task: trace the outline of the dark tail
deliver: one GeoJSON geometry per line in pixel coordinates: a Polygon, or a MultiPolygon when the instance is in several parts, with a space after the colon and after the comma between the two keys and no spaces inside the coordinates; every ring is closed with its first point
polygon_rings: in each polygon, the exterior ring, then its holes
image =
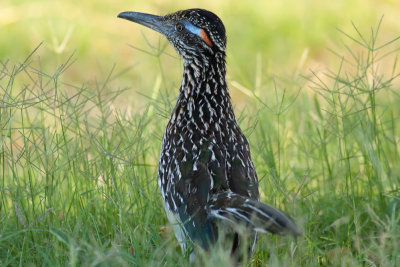
{"type": "Polygon", "coordinates": [[[292,219],[282,211],[270,206],[232,192],[224,192],[218,194],[211,199],[209,203],[209,216],[231,223],[234,225],[242,224],[256,232],[267,233],[267,232],[282,235],[288,235],[299,236],[301,233],[292,219]]]}

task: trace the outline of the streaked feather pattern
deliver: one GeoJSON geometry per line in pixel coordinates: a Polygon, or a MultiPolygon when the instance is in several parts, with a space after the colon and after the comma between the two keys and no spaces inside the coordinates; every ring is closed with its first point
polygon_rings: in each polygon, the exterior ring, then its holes
{"type": "Polygon", "coordinates": [[[162,16],[133,12],[123,12],[118,16],[143,25],[163,34],[183,58],[183,76],[176,105],[172,113],[163,137],[158,171],[159,185],[168,217],[175,229],[177,238],[183,249],[187,249],[188,241],[208,251],[221,238],[219,226],[223,224],[231,226],[226,234],[231,240],[231,254],[237,260],[242,259],[240,246],[245,246],[249,253],[254,249],[258,233],[267,233],[299,235],[300,233],[292,219],[284,213],[268,205],[259,202],[258,179],[251,157],[249,145],[236,120],[225,78],[226,73],[225,60],[226,37],[224,24],[216,15],[209,11],[200,9],[189,9],[162,16]],[[236,230],[237,225],[244,226],[249,232],[243,240],[236,230]]]}
{"type": "Polygon", "coordinates": [[[209,216],[225,221],[226,221],[234,226],[238,224],[243,224],[250,230],[262,233],[270,233],[282,235],[288,235],[288,234],[296,236],[301,235],[293,220],[283,212],[273,207],[238,194],[230,192],[222,192],[212,197],[208,206],[209,212],[209,216]]]}

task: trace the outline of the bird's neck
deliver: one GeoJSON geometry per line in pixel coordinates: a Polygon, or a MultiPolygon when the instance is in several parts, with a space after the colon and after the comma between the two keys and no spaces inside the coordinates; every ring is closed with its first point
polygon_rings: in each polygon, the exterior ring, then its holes
{"type": "Polygon", "coordinates": [[[229,99],[229,94],[225,76],[226,75],[225,58],[224,54],[216,54],[212,57],[200,56],[196,57],[186,58],[183,59],[183,75],[179,97],[188,98],[192,97],[196,99],[206,97],[212,97],[218,95],[229,99]]]}
{"type": "Polygon", "coordinates": [[[189,122],[195,123],[199,129],[204,127],[208,130],[207,124],[211,123],[215,124],[224,120],[227,122],[231,121],[234,122],[235,118],[225,77],[226,72],[224,56],[222,54],[221,57],[215,57],[211,60],[200,58],[183,59],[183,77],[177,103],[170,122],[172,125],[177,124],[182,126],[189,122]],[[183,122],[182,124],[178,122],[183,122]]]}

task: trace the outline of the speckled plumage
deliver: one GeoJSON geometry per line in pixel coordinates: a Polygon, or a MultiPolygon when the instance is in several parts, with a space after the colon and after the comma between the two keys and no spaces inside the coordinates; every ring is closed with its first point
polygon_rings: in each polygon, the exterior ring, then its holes
{"type": "Polygon", "coordinates": [[[299,231],[293,221],[281,211],[259,202],[258,179],[250,154],[249,144],[236,121],[225,78],[225,58],[226,38],[224,25],[216,15],[208,11],[200,9],[190,9],[176,12],[163,17],[133,12],[120,13],[120,17],[145,25],[165,35],[183,59],[183,76],[176,105],[170,118],[163,137],[158,173],[159,185],[168,217],[175,228],[176,235],[183,248],[190,242],[208,250],[219,238],[220,228],[224,227],[225,232],[234,233],[231,249],[234,256],[239,258],[238,251],[241,236],[236,233],[235,225],[243,225],[248,231],[246,243],[250,250],[255,243],[258,232],[267,232],[298,235],[299,231]]]}

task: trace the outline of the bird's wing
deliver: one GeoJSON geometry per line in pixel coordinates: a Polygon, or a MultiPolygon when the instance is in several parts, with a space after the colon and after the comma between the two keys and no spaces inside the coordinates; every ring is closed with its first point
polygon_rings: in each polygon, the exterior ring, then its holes
{"type": "MultiPolygon", "coordinates": [[[[254,200],[259,200],[258,182],[257,175],[252,165],[251,160],[248,160],[245,162],[237,157],[232,160],[230,174],[228,178],[229,180],[229,188],[231,191],[240,195],[248,197],[254,200]]],[[[250,155],[246,157],[242,157],[242,159],[250,159],[250,155]]]]}
{"type": "Polygon", "coordinates": [[[206,164],[199,160],[194,162],[181,162],[180,167],[182,175],[179,181],[177,181],[176,192],[180,204],[177,208],[177,214],[184,230],[188,237],[196,244],[207,250],[209,245],[215,242],[217,235],[216,225],[209,219],[207,212],[207,204],[210,198],[211,191],[213,184],[212,177],[208,169],[206,164]]]}

